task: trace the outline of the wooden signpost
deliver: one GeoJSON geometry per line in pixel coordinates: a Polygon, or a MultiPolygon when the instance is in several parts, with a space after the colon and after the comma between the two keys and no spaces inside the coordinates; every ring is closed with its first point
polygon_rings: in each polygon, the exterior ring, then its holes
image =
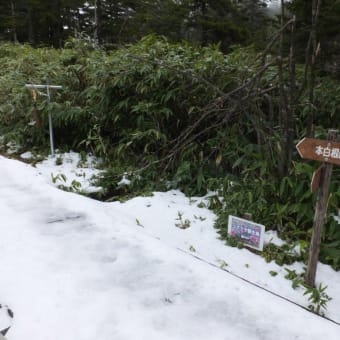
{"type": "Polygon", "coordinates": [[[338,130],[328,130],[328,140],[324,140],[308,138],[302,139],[296,146],[299,153],[302,158],[320,161],[323,162],[322,166],[317,169],[313,176],[311,187],[313,192],[317,191],[317,199],[313,226],[313,230],[309,255],[308,266],[305,279],[305,283],[311,287],[315,287],[315,281],[317,265],[320,250],[321,236],[322,231],[325,220],[327,209],[327,204],[329,196],[329,190],[333,165],[333,164],[340,165],[340,143],[336,141],[338,134],[338,130]]]}

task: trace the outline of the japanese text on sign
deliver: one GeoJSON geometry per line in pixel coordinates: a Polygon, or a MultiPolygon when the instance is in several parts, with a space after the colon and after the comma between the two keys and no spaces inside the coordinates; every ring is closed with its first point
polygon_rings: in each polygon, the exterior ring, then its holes
{"type": "Polygon", "coordinates": [[[325,162],[337,165],[340,165],[340,142],[332,140],[326,140],[310,138],[303,138],[296,146],[297,150],[302,158],[306,159],[317,160],[315,161],[325,162]]]}
{"type": "Polygon", "coordinates": [[[315,152],[317,155],[322,156],[328,158],[340,159],[340,149],[338,148],[332,148],[328,146],[326,147],[320,146],[322,145],[317,145],[315,148],[315,152]]]}

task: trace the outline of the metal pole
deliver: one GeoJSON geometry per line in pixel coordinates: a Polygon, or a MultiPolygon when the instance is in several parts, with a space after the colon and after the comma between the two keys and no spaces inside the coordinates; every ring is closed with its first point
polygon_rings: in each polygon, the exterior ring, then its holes
{"type": "Polygon", "coordinates": [[[62,89],[62,86],[55,85],[51,85],[47,84],[48,85],[38,84],[26,84],[25,87],[31,89],[46,89],[47,93],[48,94],[44,94],[48,99],[48,115],[49,127],[50,145],[51,151],[51,155],[53,158],[55,154],[54,147],[53,125],[52,121],[51,102],[51,89],[62,89]]]}
{"type": "Polygon", "coordinates": [[[50,91],[49,85],[47,85],[46,90],[47,88],[48,106],[48,114],[49,126],[50,144],[51,151],[51,155],[53,158],[55,154],[54,149],[54,141],[53,130],[52,115],[50,105],[51,100],[50,97],[51,96],[50,91]]]}

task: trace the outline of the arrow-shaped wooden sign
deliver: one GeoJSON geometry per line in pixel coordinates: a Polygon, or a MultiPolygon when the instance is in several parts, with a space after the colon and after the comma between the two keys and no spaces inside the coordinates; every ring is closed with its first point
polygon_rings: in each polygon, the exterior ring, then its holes
{"type": "Polygon", "coordinates": [[[326,216],[329,193],[333,164],[340,165],[340,143],[335,141],[337,138],[338,134],[337,130],[328,130],[328,140],[315,139],[311,138],[304,138],[298,143],[296,147],[301,157],[304,158],[323,162],[322,166],[314,173],[312,181],[312,191],[318,191],[315,211],[312,236],[309,255],[308,265],[305,279],[305,283],[310,286],[314,287],[321,240],[322,231],[326,216]]]}
{"type": "Polygon", "coordinates": [[[305,159],[317,160],[318,161],[340,165],[340,143],[332,141],[310,138],[303,138],[296,146],[297,149],[301,157],[305,159]]]}

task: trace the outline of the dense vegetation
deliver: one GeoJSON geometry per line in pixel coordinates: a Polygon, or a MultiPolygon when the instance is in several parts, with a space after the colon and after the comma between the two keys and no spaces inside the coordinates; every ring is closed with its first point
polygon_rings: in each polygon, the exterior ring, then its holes
{"type": "MultiPolygon", "coordinates": [[[[263,34],[273,33],[271,38],[260,43],[255,36],[253,45],[249,35],[251,27],[259,27],[255,21],[233,8],[225,30],[235,30],[232,40],[222,39],[211,28],[215,6],[233,2],[229,1],[202,2],[184,1],[187,6],[207,4],[199,13],[207,15],[194,34],[199,31],[201,41],[191,39],[183,41],[184,35],[175,35],[166,28],[171,21],[162,21],[163,30],[148,21],[141,31],[129,27],[135,34],[127,46],[125,38],[114,48],[110,39],[104,33],[104,20],[97,40],[86,35],[61,39],[63,48],[31,47],[44,42],[48,37],[36,36],[30,45],[3,42],[0,46],[0,129],[3,151],[10,141],[20,145],[20,152],[25,150],[48,151],[48,124],[46,112],[50,109],[53,115],[56,146],[61,149],[73,149],[92,153],[103,158],[107,170],[99,181],[105,189],[100,198],[107,200],[154,190],[181,189],[190,195],[204,194],[210,189],[217,194],[211,198],[211,206],[219,215],[217,226],[225,237],[227,214],[242,215],[246,212],[251,213],[254,219],[275,230],[292,244],[298,243],[304,251],[310,239],[315,195],[310,192],[309,184],[317,163],[302,161],[295,151],[296,142],[307,135],[325,138],[328,128],[338,128],[340,119],[340,82],[332,61],[336,54],[336,47],[329,53],[319,53],[319,42],[322,38],[332,45],[331,34],[325,35],[323,29],[318,30],[301,15],[296,22],[290,15],[279,24],[270,23],[262,30],[263,34]],[[51,83],[64,86],[62,90],[54,93],[51,108],[42,93],[25,89],[25,83],[51,83]],[[124,173],[132,181],[130,186],[117,185],[124,173]],[[142,34],[157,32],[165,35],[149,34],[138,40],[142,34]],[[210,27],[205,33],[203,27],[210,27]]],[[[335,169],[332,184],[327,225],[323,237],[322,260],[340,269],[340,229],[332,217],[340,207],[339,170],[335,169]]],[[[333,3],[333,16],[338,8],[335,2],[327,1],[321,16],[314,15],[313,23],[319,18],[323,22],[333,3]]],[[[15,30],[18,40],[30,41],[24,34],[16,20],[15,30]]],[[[300,14],[302,1],[294,1],[290,10],[300,14]]],[[[133,13],[148,14],[145,8],[133,13]]],[[[39,2],[26,2],[26,6],[33,6],[39,2]]],[[[175,6],[174,2],[165,0],[164,4],[175,6]]],[[[111,2],[98,2],[108,7],[111,2]]],[[[135,8],[132,0],[127,8],[135,8]]],[[[181,22],[179,15],[171,19],[181,22]]],[[[14,32],[14,25],[8,34],[14,32]]]]}

